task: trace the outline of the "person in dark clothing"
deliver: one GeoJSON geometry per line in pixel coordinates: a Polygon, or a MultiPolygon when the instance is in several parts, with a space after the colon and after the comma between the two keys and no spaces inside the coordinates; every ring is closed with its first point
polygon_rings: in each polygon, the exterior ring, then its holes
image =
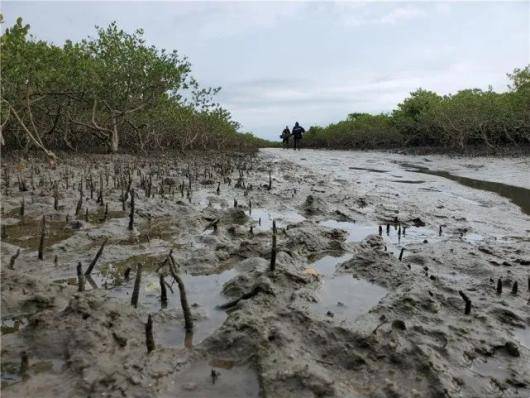
{"type": "Polygon", "coordinates": [[[288,127],[289,126],[286,126],[281,135],[280,138],[282,138],[283,142],[283,146],[286,148],[288,148],[289,142],[289,138],[291,135],[291,133],[288,127]]]}
{"type": "Polygon", "coordinates": [[[300,126],[298,122],[296,122],[295,125],[292,130],[292,134],[294,138],[294,147],[292,147],[296,150],[297,148],[300,149],[299,146],[299,142],[302,138],[303,133],[305,133],[305,129],[301,126],[300,126]]]}

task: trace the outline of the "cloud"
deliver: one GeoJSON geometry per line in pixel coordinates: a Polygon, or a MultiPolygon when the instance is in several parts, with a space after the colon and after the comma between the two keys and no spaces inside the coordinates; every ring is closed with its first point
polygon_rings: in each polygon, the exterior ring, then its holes
{"type": "Polygon", "coordinates": [[[361,3],[352,8],[348,2],[343,5],[336,8],[338,21],[347,27],[361,27],[371,25],[393,25],[426,16],[427,14],[423,8],[425,7],[398,4],[378,3],[379,4],[369,3],[361,3]]]}
{"type": "Polygon", "coordinates": [[[379,18],[378,22],[384,24],[394,24],[403,21],[414,19],[425,15],[425,12],[416,7],[407,6],[405,7],[399,7],[394,9],[390,12],[386,14],[379,18]]]}
{"type": "Polygon", "coordinates": [[[230,37],[249,32],[270,29],[280,26],[282,21],[290,18],[296,15],[301,10],[307,6],[303,3],[295,2],[278,3],[272,2],[208,2],[201,4],[201,2],[189,2],[182,5],[186,11],[177,12],[174,18],[176,23],[184,26],[193,24],[196,29],[198,34],[202,39],[206,39],[222,37],[230,37]]]}

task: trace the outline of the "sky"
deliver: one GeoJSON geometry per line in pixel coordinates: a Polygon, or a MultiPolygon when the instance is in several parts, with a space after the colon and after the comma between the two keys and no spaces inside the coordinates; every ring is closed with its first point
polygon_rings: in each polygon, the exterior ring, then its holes
{"type": "Polygon", "coordinates": [[[510,2],[456,2],[352,2],[283,2],[121,1],[61,1],[3,1],[0,8],[5,21],[2,31],[19,17],[31,25],[31,31],[35,37],[61,44],[67,39],[78,40],[95,34],[94,26],[105,26],[114,20],[127,31],[143,28],[148,42],[160,48],[175,49],[191,60],[193,74],[203,86],[222,86],[217,99],[242,125],[242,129],[265,138],[277,139],[285,125],[291,126],[298,120],[303,126],[324,125],[344,119],[351,112],[388,113],[411,92],[421,87],[446,95],[468,87],[504,91],[509,81],[505,74],[530,63],[530,1],[510,2]]]}

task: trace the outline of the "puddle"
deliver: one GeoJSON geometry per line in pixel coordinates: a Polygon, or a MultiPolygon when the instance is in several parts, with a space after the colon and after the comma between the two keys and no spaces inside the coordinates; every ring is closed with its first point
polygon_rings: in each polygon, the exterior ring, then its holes
{"type": "Polygon", "coordinates": [[[423,167],[406,163],[401,163],[408,171],[438,176],[460,183],[462,185],[472,188],[496,193],[503,197],[508,199],[520,208],[523,213],[530,215],[530,189],[509,185],[501,183],[474,179],[471,178],[454,175],[446,171],[433,170],[423,167]]]}
{"type": "Polygon", "coordinates": [[[312,305],[313,310],[317,311],[321,315],[332,314],[334,319],[340,322],[349,321],[353,321],[359,316],[367,312],[379,302],[386,294],[386,289],[364,280],[355,279],[348,273],[343,275],[338,275],[328,278],[324,278],[319,293],[319,302],[312,305]]]}
{"type": "MultiPolygon", "coordinates": [[[[195,321],[194,328],[192,336],[186,336],[183,327],[175,325],[174,321],[164,325],[160,325],[158,336],[158,341],[160,345],[173,346],[181,345],[184,340],[186,340],[186,346],[197,345],[210,335],[223,324],[227,316],[226,312],[216,307],[224,302],[228,299],[222,294],[223,285],[237,274],[236,270],[231,269],[218,274],[192,276],[188,274],[182,277],[192,312],[199,310],[201,318],[195,321]]],[[[173,287],[175,293],[171,296],[168,291],[168,309],[173,308],[177,308],[180,315],[180,300],[178,292],[178,288],[175,283],[173,287]]],[[[156,278],[156,292],[153,297],[156,305],[160,306],[159,301],[159,285],[158,278],[156,278]]]]}
{"type": "Polygon", "coordinates": [[[261,224],[256,225],[258,229],[263,230],[268,230],[272,229],[272,223],[275,219],[277,227],[284,227],[289,224],[293,224],[305,221],[305,217],[293,210],[287,210],[279,212],[273,211],[268,210],[263,208],[252,209],[250,216],[254,221],[259,222],[261,219],[261,224]]]}
{"type": "MultiPolygon", "coordinates": [[[[397,226],[391,225],[388,231],[385,224],[383,227],[383,238],[387,246],[391,246],[399,249],[409,244],[417,244],[422,243],[426,240],[429,242],[439,238],[437,232],[426,227],[418,227],[410,226],[406,228],[405,234],[399,235],[397,226]]],[[[350,222],[344,222],[332,220],[325,220],[319,224],[329,228],[345,230],[348,234],[347,240],[351,242],[360,242],[369,235],[373,234],[377,235],[379,232],[379,226],[376,224],[365,224],[350,222]]],[[[393,253],[397,255],[400,253],[393,253]]]]}
{"type": "Polygon", "coordinates": [[[49,378],[49,373],[59,375],[63,370],[65,363],[63,360],[50,359],[46,360],[37,361],[33,360],[30,360],[29,367],[26,375],[20,375],[20,362],[2,361],[1,372],[1,379],[2,389],[9,386],[22,381],[29,377],[43,376],[46,372],[46,377],[49,378]]]}
{"type": "Polygon", "coordinates": [[[528,349],[529,351],[530,349],[530,328],[525,328],[527,329],[519,329],[515,330],[514,334],[517,339],[520,343],[522,345],[528,349]]]}
{"type": "Polygon", "coordinates": [[[352,322],[359,316],[367,312],[379,302],[386,294],[388,290],[364,280],[353,278],[351,274],[339,273],[335,273],[336,266],[350,259],[352,255],[348,253],[341,256],[337,256],[327,255],[311,264],[310,268],[314,269],[322,276],[320,288],[318,292],[318,302],[311,305],[311,309],[320,316],[331,317],[339,322],[352,322]]]}
{"type": "MultiPolygon", "coordinates": [[[[5,225],[7,236],[4,240],[9,243],[26,249],[37,250],[40,242],[41,226],[41,218],[31,219],[27,218],[17,224],[5,225]]],[[[45,247],[49,247],[57,243],[67,239],[73,235],[74,231],[66,226],[65,220],[59,220],[56,218],[48,216],[46,219],[46,224],[45,247]]]]}
{"type": "Polygon", "coordinates": [[[7,362],[3,359],[1,366],[1,381],[2,389],[7,386],[13,384],[22,380],[22,378],[19,372],[20,367],[20,363],[7,362]]]}
{"type": "Polygon", "coordinates": [[[152,257],[142,256],[135,256],[126,260],[112,264],[107,264],[101,268],[101,276],[95,275],[99,288],[106,282],[109,288],[109,296],[121,300],[130,300],[134,284],[136,265],[140,260],[143,264],[142,287],[140,292],[139,309],[146,313],[157,313],[155,320],[155,341],[162,346],[179,346],[183,344],[189,346],[198,344],[220,327],[227,316],[226,312],[216,307],[227,300],[222,294],[223,285],[237,274],[237,270],[231,269],[219,273],[206,275],[192,275],[185,272],[181,275],[194,319],[194,329],[192,335],[186,335],[184,328],[178,287],[171,277],[166,278],[174,292],[168,289],[168,306],[162,309],[160,298],[160,290],[159,275],[155,272],[165,256],[152,257]],[[132,268],[129,281],[123,282],[123,275],[128,266],[132,268]]]}
{"type": "MultiPolygon", "coordinates": [[[[106,219],[104,215],[105,211],[103,207],[101,207],[96,211],[88,214],[88,222],[95,224],[101,224],[111,219],[116,219],[128,217],[129,212],[120,210],[109,210],[107,214],[106,219]]],[[[83,214],[82,220],[85,219],[83,214]]]]}
{"type": "Polygon", "coordinates": [[[332,220],[327,220],[319,223],[322,226],[334,229],[339,229],[347,231],[348,235],[347,240],[351,242],[359,242],[366,238],[369,234],[378,234],[378,225],[372,225],[360,224],[352,222],[344,222],[332,220]]]}
{"type": "Polygon", "coordinates": [[[173,390],[161,396],[167,397],[192,398],[200,397],[203,398],[244,398],[259,397],[259,384],[257,375],[253,370],[245,366],[235,366],[229,361],[217,361],[199,361],[194,363],[188,368],[184,369],[176,374],[174,382],[175,386],[173,390]],[[212,378],[212,370],[215,371],[216,377],[212,378]]]}
{"type": "Polygon", "coordinates": [[[475,244],[478,243],[482,242],[484,239],[485,238],[481,235],[476,233],[465,233],[462,237],[463,240],[469,243],[475,244]]]}
{"type": "Polygon", "coordinates": [[[1,334],[3,335],[15,333],[26,326],[28,322],[27,316],[19,316],[15,317],[10,317],[2,318],[1,323],[1,334]]]}
{"type": "Polygon", "coordinates": [[[337,265],[347,261],[352,258],[352,254],[348,253],[341,255],[340,256],[327,255],[315,261],[310,266],[315,269],[319,274],[324,276],[331,277],[334,273],[337,265]]]}
{"type": "Polygon", "coordinates": [[[487,358],[478,358],[472,361],[471,370],[476,374],[484,377],[488,377],[496,379],[500,381],[503,381],[510,377],[510,372],[506,366],[506,362],[494,357],[487,358]]]}

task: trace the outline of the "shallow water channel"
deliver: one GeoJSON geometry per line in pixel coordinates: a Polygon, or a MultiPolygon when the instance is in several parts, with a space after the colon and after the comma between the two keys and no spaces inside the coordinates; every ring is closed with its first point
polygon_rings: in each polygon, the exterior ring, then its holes
{"type": "MultiPolygon", "coordinates": [[[[525,188],[492,181],[482,180],[461,176],[455,175],[443,170],[432,170],[428,168],[406,163],[401,164],[409,171],[425,174],[439,176],[459,183],[465,186],[480,190],[492,192],[508,199],[520,208],[523,213],[530,215],[530,189],[525,188]]],[[[530,180],[530,175],[528,177],[530,180]]]]}

